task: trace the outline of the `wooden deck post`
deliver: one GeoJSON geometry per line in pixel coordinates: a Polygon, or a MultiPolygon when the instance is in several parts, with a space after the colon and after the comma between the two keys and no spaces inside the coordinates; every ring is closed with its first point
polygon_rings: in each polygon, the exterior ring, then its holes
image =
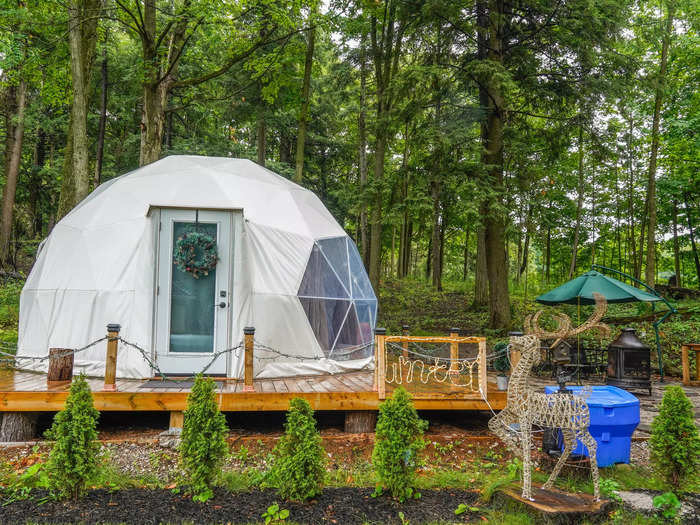
{"type": "Polygon", "coordinates": [[[375,365],[375,382],[379,400],[385,399],[386,395],[386,357],[385,346],[386,328],[375,328],[375,335],[376,360],[375,365]]]}
{"type": "Polygon", "coordinates": [[[254,392],[254,384],[253,380],[254,376],[254,339],[255,327],[244,327],[244,381],[243,392],[254,392]]]}
{"type": "Polygon", "coordinates": [[[116,391],[116,375],[117,359],[118,341],[120,329],[121,328],[119,324],[107,324],[107,349],[105,367],[105,380],[103,390],[106,391],[116,391]]]}
{"type": "Polygon", "coordinates": [[[47,387],[63,385],[71,382],[73,374],[74,354],[72,349],[60,348],[51,348],[49,351],[49,366],[47,376],[47,387]]]}
{"type": "MultiPolygon", "coordinates": [[[[681,348],[682,372],[682,385],[689,385],[690,381],[690,376],[689,353],[689,349],[687,345],[682,345],[681,348]]],[[[700,367],[697,368],[700,370],[700,367]]]]}
{"type": "Polygon", "coordinates": [[[488,382],[487,384],[488,377],[486,353],[486,338],[481,337],[478,344],[479,348],[479,386],[482,394],[485,399],[489,398],[488,397],[488,382]]]}
{"type": "MultiPolygon", "coordinates": [[[[455,341],[450,343],[450,363],[449,374],[459,374],[459,367],[458,363],[459,355],[459,343],[455,341]]],[[[459,337],[459,328],[450,328],[450,336],[453,340],[459,337]]]]}
{"type": "MultiPolygon", "coordinates": [[[[406,341],[402,343],[403,351],[403,357],[407,359],[408,357],[408,351],[409,345],[408,341],[406,341]]],[[[403,325],[402,328],[402,335],[407,336],[409,335],[409,329],[410,329],[409,325],[403,325]]]]}
{"type": "Polygon", "coordinates": [[[169,430],[179,429],[182,430],[184,423],[184,411],[170,411],[169,424],[169,430]]]}
{"type": "Polygon", "coordinates": [[[689,343],[681,346],[682,372],[682,384],[686,386],[700,386],[700,344],[689,343]],[[695,380],[691,379],[690,362],[690,352],[695,352],[695,365],[696,367],[695,380]]]}

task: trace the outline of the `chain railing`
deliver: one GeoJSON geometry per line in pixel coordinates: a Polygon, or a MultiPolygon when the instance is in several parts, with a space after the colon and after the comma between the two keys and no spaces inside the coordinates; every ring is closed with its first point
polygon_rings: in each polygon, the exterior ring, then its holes
{"type": "MultiPolygon", "coordinates": [[[[23,362],[38,362],[49,361],[48,369],[53,360],[71,357],[71,373],[75,355],[85,351],[103,342],[107,343],[105,362],[105,383],[104,390],[116,391],[116,373],[118,357],[126,350],[136,351],[149,367],[154,375],[161,380],[176,385],[191,381],[191,376],[206,374],[215,362],[228,353],[240,358],[243,351],[244,363],[244,391],[253,391],[254,365],[256,361],[268,361],[282,358],[294,361],[313,361],[330,360],[347,357],[372,347],[373,342],[345,347],[341,351],[328,355],[322,353],[315,355],[306,355],[288,351],[283,351],[254,340],[255,329],[250,327],[244,329],[244,339],[234,346],[213,352],[204,366],[196,370],[189,371],[186,378],[179,374],[173,374],[163,371],[158,361],[158,354],[137,343],[128,340],[120,335],[120,325],[111,323],[107,328],[108,334],[78,348],[50,349],[49,355],[41,356],[20,356],[16,355],[18,349],[16,345],[0,341],[0,364],[20,371],[25,370],[36,371],[36,367],[21,366],[23,362]]],[[[187,359],[202,359],[201,355],[194,356],[185,354],[178,354],[178,358],[187,359]]],[[[47,381],[51,382],[48,376],[47,381]]]]}

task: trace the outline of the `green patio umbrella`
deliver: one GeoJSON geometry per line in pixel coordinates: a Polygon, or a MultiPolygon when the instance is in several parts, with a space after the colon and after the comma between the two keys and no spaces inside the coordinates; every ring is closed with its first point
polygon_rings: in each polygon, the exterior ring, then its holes
{"type": "Polygon", "coordinates": [[[659,319],[653,323],[655,334],[660,377],[663,382],[663,367],[660,346],[659,325],[670,315],[677,312],[676,308],[664,298],[647,285],[631,276],[617,270],[593,264],[593,267],[625,277],[644,287],[650,291],[645,291],[593,270],[586,273],[536,298],[537,302],[548,305],[565,304],[583,305],[594,304],[593,291],[604,295],[608,303],[641,302],[652,302],[663,301],[669,310],[659,319]]]}
{"type": "Polygon", "coordinates": [[[606,297],[607,303],[620,303],[640,301],[645,302],[662,301],[661,297],[639,289],[613,278],[602,274],[594,270],[592,270],[536,298],[537,302],[548,305],[565,304],[579,304],[583,305],[595,303],[593,296],[594,291],[606,297]]]}

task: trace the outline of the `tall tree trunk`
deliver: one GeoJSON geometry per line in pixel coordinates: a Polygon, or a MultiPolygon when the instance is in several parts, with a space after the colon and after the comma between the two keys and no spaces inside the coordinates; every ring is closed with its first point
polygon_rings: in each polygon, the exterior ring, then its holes
{"type": "Polygon", "coordinates": [[[70,0],[68,4],[69,24],[68,39],[69,43],[72,89],[70,120],[68,129],[69,134],[65,151],[62,187],[59,199],[58,214],[59,218],[64,216],[89,193],[91,180],[89,165],[89,143],[87,135],[87,118],[91,84],[92,68],[96,48],[98,20],[102,5],[102,0],[70,0]]]}
{"type": "MultiPolygon", "coordinates": [[[[489,75],[480,82],[480,100],[485,101],[487,114],[481,129],[482,154],[481,159],[482,165],[489,166],[485,181],[493,193],[485,200],[484,229],[484,237],[486,261],[486,272],[488,277],[490,326],[496,329],[506,329],[510,326],[511,318],[508,284],[508,273],[505,232],[507,218],[502,210],[503,198],[505,192],[503,176],[503,139],[504,127],[503,114],[505,103],[501,78],[496,75],[489,75]]],[[[501,69],[503,61],[503,28],[506,15],[501,0],[490,0],[488,17],[480,16],[478,22],[481,31],[487,38],[479,40],[480,45],[479,53],[492,63],[494,69],[501,69]]]]}
{"type": "Polygon", "coordinates": [[[578,195],[574,236],[572,248],[571,261],[568,275],[568,279],[572,279],[576,269],[577,257],[582,217],[582,213],[584,196],[584,179],[583,168],[584,164],[583,159],[583,123],[579,123],[578,144],[578,195]]]}
{"type": "Polygon", "coordinates": [[[674,2],[670,1],[668,5],[668,11],[662,45],[660,69],[656,84],[655,102],[652,125],[652,133],[647,192],[648,210],[648,221],[646,271],[646,284],[653,288],[655,284],[656,268],[656,247],[655,238],[657,223],[656,200],[656,173],[659,144],[659,132],[661,109],[663,100],[669,44],[673,28],[674,8],[674,2]]]}
{"type": "Polygon", "coordinates": [[[382,216],[383,194],[381,186],[384,173],[384,163],[386,148],[386,142],[385,131],[378,132],[375,144],[375,156],[374,179],[377,186],[371,216],[370,256],[369,265],[369,278],[375,290],[379,290],[379,283],[381,271],[381,246],[382,224],[382,216]]]}
{"type": "Polygon", "coordinates": [[[469,243],[470,231],[468,227],[465,227],[465,237],[463,249],[463,281],[466,281],[467,279],[469,267],[469,243]]]}
{"type": "Polygon", "coordinates": [[[31,220],[31,237],[34,239],[41,234],[43,227],[42,213],[39,205],[39,201],[42,188],[41,179],[41,172],[45,164],[46,158],[46,134],[40,126],[37,130],[37,136],[34,149],[33,162],[29,183],[29,208],[31,220]]]}
{"type": "Polygon", "coordinates": [[[266,162],[266,119],[264,103],[261,100],[261,105],[258,111],[256,130],[256,138],[257,162],[259,165],[264,167],[266,162]]]}
{"type": "Polygon", "coordinates": [[[686,213],[686,217],[689,229],[689,234],[691,243],[691,247],[693,255],[698,281],[698,286],[700,289],[700,260],[696,243],[694,235],[693,222],[691,215],[691,210],[688,204],[689,199],[688,197],[688,193],[684,193],[684,205],[686,213]]]}
{"type": "Polygon", "coordinates": [[[628,174],[627,187],[628,193],[627,197],[629,224],[628,231],[626,260],[630,260],[627,254],[631,255],[631,272],[637,279],[639,274],[638,262],[635,237],[634,204],[633,200],[634,184],[634,177],[633,162],[632,147],[631,143],[633,135],[633,121],[630,114],[629,123],[629,127],[627,137],[627,154],[628,174]]]}
{"type": "Polygon", "coordinates": [[[404,278],[408,270],[406,262],[406,250],[410,248],[410,239],[408,235],[409,212],[407,203],[409,182],[408,158],[409,152],[408,144],[409,142],[409,126],[407,121],[405,128],[404,137],[404,146],[401,169],[402,177],[400,194],[402,210],[402,222],[400,232],[399,255],[398,259],[397,278],[404,278]]]}
{"type": "Polygon", "coordinates": [[[13,86],[8,89],[7,97],[8,101],[6,119],[5,180],[2,195],[2,209],[0,215],[0,267],[8,267],[11,263],[10,238],[11,238],[15,199],[21,161],[24,133],[27,86],[25,80],[20,80],[17,86],[13,86]]]}
{"type": "Polygon", "coordinates": [[[550,283],[551,269],[551,226],[548,225],[547,229],[546,246],[546,283],[548,284],[550,283]]]}
{"type": "Polygon", "coordinates": [[[360,93],[358,121],[359,147],[359,156],[358,160],[359,168],[360,196],[360,249],[365,268],[369,268],[369,243],[368,232],[367,199],[366,190],[368,175],[367,152],[366,109],[367,105],[366,92],[367,65],[366,44],[366,32],[362,33],[360,48],[360,93]]]}
{"type": "Polygon", "coordinates": [[[103,159],[104,151],[104,144],[106,125],[107,106],[108,94],[108,70],[107,47],[106,40],[102,50],[101,75],[101,94],[100,115],[96,151],[95,168],[94,183],[95,187],[101,183],[103,159]]]}
{"type": "MultiPolygon", "coordinates": [[[[298,128],[296,152],[296,164],[294,180],[300,185],[302,181],[304,162],[304,151],[308,118],[310,98],[310,89],[316,31],[315,27],[308,28],[307,44],[302,91],[302,100],[298,128]]],[[[315,3],[309,17],[310,24],[314,23],[316,4],[315,3]]]]}
{"type": "Polygon", "coordinates": [[[485,233],[485,229],[479,225],[477,232],[476,266],[475,269],[474,296],[473,307],[478,308],[482,307],[488,304],[488,287],[487,264],[486,254],[485,233]]]}
{"type": "Polygon", "coordinates": [[[680,258],[680,253],[678,235],[678,221],[677,217],[678,209],[678,204],[675,198],[673,202],[672,215],[673,248],[674,252],[674,263],[676,286],[682,287],[682,280],[680,258]]]}
{"type": "Polygon", "coordinates": [[[431,263],[432,273],[432,285],[434,289],[439,290],[441,285],[440,278],[440,239],[441,219],[440,192],[440,185],[438,180],[433,180],[431,184],[431,196],[433,204],[432,233],[431,241],[432,251],[432,259],[431,263]]]}

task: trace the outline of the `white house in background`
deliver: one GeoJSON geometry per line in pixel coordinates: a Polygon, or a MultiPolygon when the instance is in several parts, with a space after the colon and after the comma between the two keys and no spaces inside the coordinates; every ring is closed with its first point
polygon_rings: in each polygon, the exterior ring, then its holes
{"type": "MultiPolygon", "coordinates": [[[[286,355],[256,350],[255,376],[268,377],[334,372],[372,367],[371,342],[378,304],[354,243],[313,193],[250,161],[241,159],[189,156],[171,156],[100,185],[57,224],[44,242],[21,294],[18,356],[47,356],[49,348],[79,348],[105,335],[107,323],[120,323],[122,338],[143,347],[164,374],[195,374],[211,361],[215,352],[236,346],[242,339],[244,326],[256,327],[255,340],[286,355]],[[217,265],[206,275],[195,276],[174,263],[173,255],[179,239],[192,230],[216,240],[217,265]]],[[[117,376],[143,379],[156,372],[135,348],[119,343],[117,376]]],[[[98,376],[104,373],[105,343],[75,354],[75,370],[98,376]]],[[[222,353],[206,372],[240,379],[243,372],[243,351],[222,353]]],[[[47,360],[19,359],[21,367],[46,370],[47,360]]]]}

